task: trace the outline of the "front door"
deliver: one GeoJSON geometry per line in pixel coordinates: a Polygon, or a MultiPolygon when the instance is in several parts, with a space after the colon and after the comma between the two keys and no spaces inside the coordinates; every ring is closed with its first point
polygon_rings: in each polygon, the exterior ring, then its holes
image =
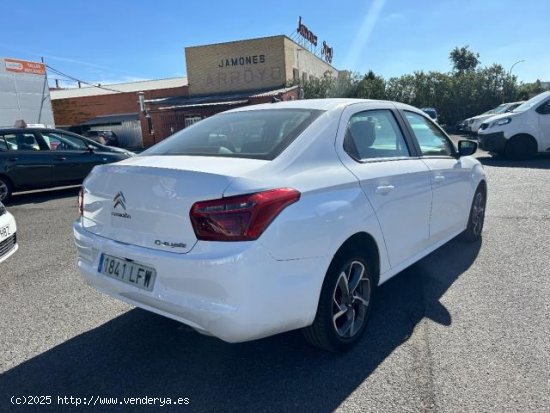
{"type": "Polygon", "coordinates": [[[464,229],[469,215],[472,194],[471,181],[471,166],[464,166],[464,161],[455,157],[456,152],[450,139],[428,118],[411,111],[404,111],[404,116],[419,146],[423,161],[431,171],[431,183],[433,191],[433,198],[430,225],[430,239],[434,242],[440,241],[456,234],[460,229],[464,229]]]}
{"type": "Polygon", "coordinates": [[[537,107],[537,112],[539,120],[539,135],[538,150],[542,152],[550,151],[550,99],[543,104],[538,109],[537,107]]]}

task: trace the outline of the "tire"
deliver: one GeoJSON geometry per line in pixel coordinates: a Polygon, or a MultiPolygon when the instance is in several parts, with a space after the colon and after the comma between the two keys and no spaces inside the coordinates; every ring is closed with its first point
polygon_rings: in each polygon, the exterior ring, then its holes
{"type": "Polygon", "coordinates": [[[373,275],[363,253],[352,249],[341,252],[336,255],[327,272],[321,292],[317,312],[313,324],[303,330],[305,338],[312,345],[326,351],[337,352],[348,350],[359,341],[367,325],[373,301],[374,292],[376,288],[373,275]]]}
{"type": "Polygon", "coordinates": [[[461,235],[461,239],[466,242],[475,242],[479,240],[483,229],[486,204],[486,192],[480,187],[477,188],[473,198],[468,221],[468,225],[465,231],[461,235]]]}
{"type": "Polygon", "coordinates": [[[537,144],[535,140],[529,135],[516,135],[511,138],[506,144],[504,152],[506,158],[512,160],[524,160],[533,158],[537,152],[537,144]]]}
{"type": "Polygon", "coordinates": [[[11,196],[13,188],[11,182],[6,178],[2,176],[0,176],[0,202],[5,202],[9,200],[11,196]]]}

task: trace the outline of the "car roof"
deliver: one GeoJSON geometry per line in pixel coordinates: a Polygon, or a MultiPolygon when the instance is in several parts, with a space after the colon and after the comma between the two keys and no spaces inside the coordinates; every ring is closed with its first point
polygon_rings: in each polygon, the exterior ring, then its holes
{"type": "Polygon", "coordinates": [[[32,132],[36,131],[61,132],[74,134],[73,132],[57,129],[52,128],[34,127],[19,128],[13,127],[9,127],[7,128],[0,128],[0,132],[4,133],[7,132],[32,132]]]}
{"type": "Polygon", "coordinates": [[[401,109],[418,109],[402,103],[382,100],[343,98],[328,98],[324,99],[307,99],[287,101],[283,101],[275,103],[267,103],[255,105],[251,105],[233,109],[227,112],[234,112],[255,110],[264,109],[302,109],[321,110],[328,111],[349,106],[354,104],[365,103],[390,103],[395,105],[401,109]]]}

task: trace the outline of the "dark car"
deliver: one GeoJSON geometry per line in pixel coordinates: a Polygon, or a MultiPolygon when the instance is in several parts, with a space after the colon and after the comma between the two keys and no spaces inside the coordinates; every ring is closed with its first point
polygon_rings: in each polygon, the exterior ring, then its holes
{"type": "Polygon", "coordinates": [[[81,183],[95,165],[119,161],[136,155],[126,150],[114,147],[108,147],[76,134],[62,130],[41,128],[8,128],[0,130],[0,202],[8,199],[14,190],[41,188],[81,183]]]}
{"type": "Polygon", "coordinates": [[[108,130],[90,130],[86,132],[85,131],[84,136],[93,140],[98,143],[111,146],[119,146],[118,136],[113,132],[108,130]]]}

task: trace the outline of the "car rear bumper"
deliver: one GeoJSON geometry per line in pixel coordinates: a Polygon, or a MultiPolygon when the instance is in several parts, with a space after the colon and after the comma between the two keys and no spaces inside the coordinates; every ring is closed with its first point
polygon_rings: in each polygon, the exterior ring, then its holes
{"type": "Polygon", "coordinates": [[[491,152],[502,152],[504,151],[507,140],[504,136],[504,132],[495,132],[497,133],[485,134],[478,134],[479,144],[480,148],[486,151],[491,152]]]}
{"type": "Polygon", "coordinates": [[[188,254],[178,254],[124,244],[95,235],[83,229],[78,220],[73,227],[78,254],[78,266],[88,283],[99,290],[128,303],[187,324],[202,333],[215,336],[227,342],[240,342],[259,338],[311,325],[315,316],[320,290],[326,269],[326,259],[320,258],[279,261],[274,259],[259,242],[199,242],[188,254]],[[137,261],[155,268],[157,275],[154,287],[150,292],[108,277],[97,272],[101,253],[137,261]]]}

